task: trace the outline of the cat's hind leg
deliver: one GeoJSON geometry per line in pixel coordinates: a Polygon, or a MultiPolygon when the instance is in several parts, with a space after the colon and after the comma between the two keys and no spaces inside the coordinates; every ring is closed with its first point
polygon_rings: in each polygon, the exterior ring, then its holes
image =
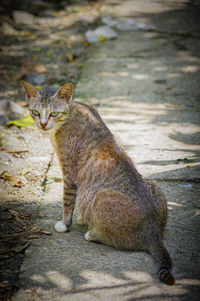
{"type": "Polygon", "coordinates": [[[91,230],[90,230],[86,232],[85,235],[85,239],[90,242],[98,242],[98,240],[97,236],[95,232],[91,230]]]}
{"type": "Polygon", "coordinates": [[[85,224],[83,218],[81,214],[79,214],[77,220],[78,225],[84,225],[85,224]]]}
{"type": "Polygon", "coordinates": [[[143,234],[141,234],[141,226],[143,221],[140,213],[137,207],[134,202],[121,192],[115,190],[109,189],[102,189],[97,193],[95,198],[93,202],[92,210],[92,219],[91,224],[89,224],[90,231],[87,233],[85,238],[90,241],[99,241],[107,245],[119,248],[128,249],[132,249],[140,248],[144,249],[142,243],[139,241],[143,239],[138,237],[143,234]]]}
{"type": "Polygon", "coordinates": [[[110,245],[112,245],[109,237],[103,230],[100,226],[98,222],[96,222],[95,225],[95,227],[85,233],[85,239],[89,242],[96,242],[105,244],[110,245]]]}

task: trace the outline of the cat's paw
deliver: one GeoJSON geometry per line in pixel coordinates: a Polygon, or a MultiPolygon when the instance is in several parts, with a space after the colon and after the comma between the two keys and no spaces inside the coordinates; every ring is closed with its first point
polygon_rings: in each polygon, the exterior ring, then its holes
{"type": "Polygon", "coordinates": [[[96,237],[94,232],[90,231],[87,231],[85,234],[85,239],[90,242],[97,242],[98,241],[97,237],[96,237]]]}
{"type": "Polygon", "coordinates": [[[67,232],[68,230],[68,229],[65,224],[61,221],[60,221],[56,223],[55,226],[55,230],[58,232],[67,232]]]}
{"type": "Polygon", "coordinates": [[[88,241],[92,241],[91,236],[91,231],[89,231],[85,233],[85,239],[88,241]]]}

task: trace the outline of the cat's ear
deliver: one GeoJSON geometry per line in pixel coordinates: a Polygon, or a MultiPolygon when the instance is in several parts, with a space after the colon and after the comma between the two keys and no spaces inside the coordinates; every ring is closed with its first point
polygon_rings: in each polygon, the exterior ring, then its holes
{"type": "Polygon", "coordinates": [[[29,83],[25,81],[22,81],[23,86],[25,90],[27,99],[28,101],[33,97],[35,97],[38,93],[37,89],[34,87],[29,83]]]}
{"type": "Polygon", "coordinates": [[[68,105],[72,100],[73,90],[73,84],[71,82],[67,82],[69,83],[64,84],[58,91],[57,93],[58,97],[66,101],[68,105]]]}

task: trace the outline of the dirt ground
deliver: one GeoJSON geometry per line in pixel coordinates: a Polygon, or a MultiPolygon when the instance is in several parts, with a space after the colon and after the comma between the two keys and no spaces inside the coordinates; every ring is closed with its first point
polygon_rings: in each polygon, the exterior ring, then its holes
{"type": "Polygon", "coordinates": [[[170,1],[106,0],[104,1],[69,1],[56,7],[52,4],[47,7],[25,7],[35,18],[30,17],[30,24],[18,24],[16,19],[6,11],[2,13],[1,24],[1,68],[2,74],[0,94],[1,102],[0,125],[0,189],[1,193],[0,236],[2,243],[0,250],[0,290],[3,300],[13,300],[17,301],[48,300],[199,300],[200,292],[199,222],[200,168],[199,162],[200,150],[200,91],[199,87],[200,71],[200,10],[199,1],[170,1]],[[164,241],[173,261],[176,284],[173,288],[159,283],[156,277],[154,264],[150,256],[144,253],[119,251],[103,245],[85,242],[84,237],[85,229],[77,225],[75,212],[72,229],[69,233],[55,233],[54,223],[61,218],[62,204],[62,178],[59,165],[49,138],[49,133],[43,133],[33,125],[26,127],[6,126],[7,121],[28,115],[21,82],[22,78],[36,85],[39,89],[49,85],[57,88],[70,79],[75,85],[75,99],[90,104],[96,108],[121,145],[123,145],[141,173],[146,177],[155,179],[163,190],[168,201],[169,215],[164,241]],[[102,36],[97,43],[88,43],[85,36],[86,31],[102,25],[102,16],[110,16],[114,24],[111,28],[118,34],[115,39],[105,40],[102,36]]]}

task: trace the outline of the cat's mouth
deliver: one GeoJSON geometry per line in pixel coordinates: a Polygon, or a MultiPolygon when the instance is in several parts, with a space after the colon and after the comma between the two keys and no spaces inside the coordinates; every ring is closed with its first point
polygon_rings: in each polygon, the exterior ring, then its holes
{"type": "Polygon", "coordinates": [[[41,130],[46,131],[50,130],[52,127],[52,126],[47,123],[48,122],[44,123],[40,122],[38,125],[38,126],[41,130]]]}
{"type": "Polygon", "coordinates": [[[43,131],[47,131],[51,129],[50,127],[45,127],[47,126],[44,127],[40,126],[40,129],[43,131]]]}
{"type": "Polygon", "coordinates": [[[41,130],[46,132],[50,130],[50,128],[44,128],[41,130]]]}

